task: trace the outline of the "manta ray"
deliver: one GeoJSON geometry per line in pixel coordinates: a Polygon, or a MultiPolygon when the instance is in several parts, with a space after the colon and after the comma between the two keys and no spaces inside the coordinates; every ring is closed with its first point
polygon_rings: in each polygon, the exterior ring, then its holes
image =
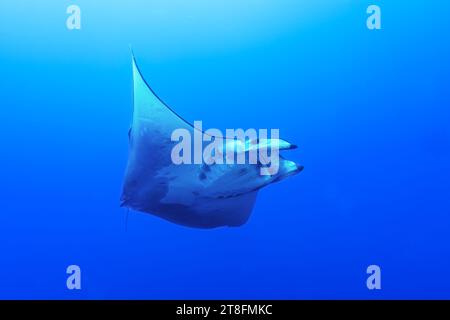
{"type": "MultiPolygon", "coordinates": [[[[180,165],[174,164],[171,158],[171,151],[176,143],[171,138],[173,131],[182,128],[194,133],[197,129],[179,115],[159,98],[147,83],[139,69],[135,58],[132,53],[133,93],[133,112],[131,128],[128,133],[129,143],[129,153],[121,198],[121,206],[137,211],[151,214],[180,225],[196,228],[236,227],[245,224],[249,218],[255,203],[258,191],[263,187],[298,173],[304,167],[279,156],[278,171],[272,175],[261,175],[260,170],[262,164],[198,164],[180,165]]],[[[242,148],[239,152],[248,152],[252,149],[269,148],[276,143],[280,150],[287,150],[297,148],[286,141],[270,139],[264,141],[253,141],[242,148]]],[[[237,140],[228,140],[233,143],[237,140]]]]}

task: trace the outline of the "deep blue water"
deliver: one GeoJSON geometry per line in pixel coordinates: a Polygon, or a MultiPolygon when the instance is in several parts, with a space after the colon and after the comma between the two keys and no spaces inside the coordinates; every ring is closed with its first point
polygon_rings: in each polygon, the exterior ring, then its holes
{"type": "Polygon", "coordinates": [[[248,0],[244,1],[207,0],[49,1],[2,0],[0,4],[0,135],[2,150],[0,161],[0,298],[183,298],[375,298],[450,298],[450,43],[450,3],[443,1],[248,0]],[[282,137],[300,146],[288,156],[305,167],[303,173],[262,190],[250,220],[244,227],[201,230],[178,226],[146,214],[132,212],[125,229],[125,211],[118,207],[128,150],[127,132],[131,121],[132,95],[130,44],[146,78],[160,97],[189,121],[203,120],[204,126],[218,128],[279,128],[282,137]],[[82,291],[66,290],[66,266],[78,264],[82,271],[82,291]],[[82,9],[82,29],[69,31],[66,27],[66,7],[74,2],[82,9]],[[366,27],[367,5],[378,4],[382,10],[382,30],[369,31],[366,27]],[[373,263],[382,269],[382,290],[369,291],[366,286],[366,268],[373,263]]]}

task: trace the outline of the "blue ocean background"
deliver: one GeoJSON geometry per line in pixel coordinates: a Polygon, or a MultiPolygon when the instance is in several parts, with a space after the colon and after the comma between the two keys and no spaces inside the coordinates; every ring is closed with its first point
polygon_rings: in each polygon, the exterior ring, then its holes
{"type": "Polygon", "coordinates": [[[450,298],[450,19],[450,3],[445,1],[255,0],[205,0],[51,1],[1,0],[0,5],[0,138],[2,149],[0,160],[0,299],[18,299],[387,299],[450,298]],[[126,211],[118,206],[128,151],[128,133],[132,112],[131,46],[146,80],[163,100],[189,121],[202,120],[205,128],[279,128],[282,137],[300,147],[289,153],[289,158],[305,166],[303,173],[261,190],[251,218],[244,227],[201,230],[178,226],[146,214],[131,212],[126,226],[126,211]],[[371,291],[366,288],[366,268],[373,263],[382,267],[382,289],[371,291]],[[78,264],[82,271],[82,290],[69,291],[66,287],[66,266],[78,264]],[[73,3],[81,7],[82,29],[69,31],[66,27],[66,8],[73,3]],[[368,31],[366,8],[373,3],[382,8],[382,30],[368,31]]]}

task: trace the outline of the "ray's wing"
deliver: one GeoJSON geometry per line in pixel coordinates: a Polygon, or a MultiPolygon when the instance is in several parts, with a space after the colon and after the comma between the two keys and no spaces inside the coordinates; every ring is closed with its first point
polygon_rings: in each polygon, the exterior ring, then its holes
{"type": "Polygon", "coordinates": [[[132,60],[133,72],[133,82],[134,86],[133,91],[133,117],[131,129],[131,136],[134,138],[138,138],[149,133],[155,134],[164,139],[161,144],[168,138],[170,139],[171,134],[175,129],[184,128],[189,130],[193,130],[192,126],[174,111],[160,99],[147,83],[143,77],[136,62],[134,56],[132,60]]]}

